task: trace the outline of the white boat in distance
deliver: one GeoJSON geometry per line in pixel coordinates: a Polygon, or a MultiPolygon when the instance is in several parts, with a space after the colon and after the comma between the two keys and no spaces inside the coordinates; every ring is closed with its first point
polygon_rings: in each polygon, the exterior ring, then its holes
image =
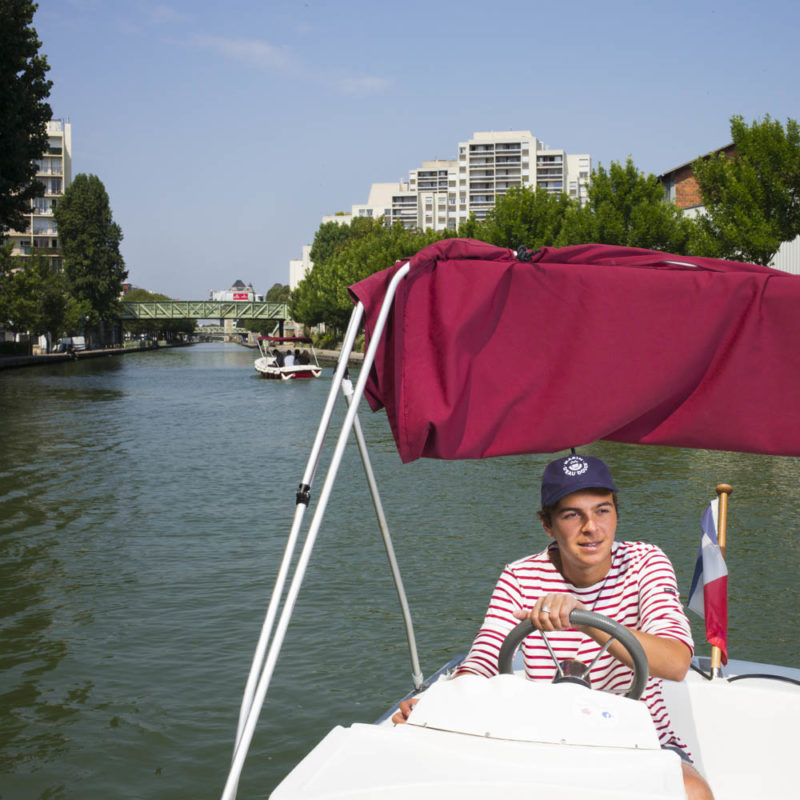
{"type": "Polygon", "coordinates": [[[260,356],[254,363],[254,368],[264,378],[284,381],[297,379],[318,378],[322,373],[322,369],[318,363],[311,339],[307,337],[287,337],[259,336],[257,340],[260,356]],[[298,361],[297,348],[290,348],[283,354],[277,347],[286,344],[303,344],[309,346],[310,354],[304,349],[300,355],[301,361],[298,361]],[[285,363],[286,354],[291,354],[292,363],[285,363]]]}
{"type": "MultiPolygon", "coordinates": [[[[338,723],[270,795],[275,800],[371,798],[541,798],[678,800],[685,797],[679,755],[661,749],[651,717],[633,688],[624,698],[571,682],[524,681],[513,644],[500,655],[506,673],[489,679],[466,675],[450,681],[461,655],[426,681],[421,674],[410,614],[358,416],[359,402],[365,394],[373,410],[385,406],[400,457],[466,458],[561,451],[602,440],[800,456],[800,374],[794,349],[800,337],[800,278],[758,266],[598,245],[517,252],[456,238],[434,245],[351,288],[355,305],[315,442],[299,487],[294,518],[244,693],[232,764],[222,797],[232,799],[350,435],[357,440],[403,613],[418,704],[404,726],[391,724],[392,708],[374,725],[338,723]],[[340,388],[349,405],[301,551],[290,576],[311,487],[340,388]],[[355,391],[347,377],[347,360],[363,319],[369,344],[355,391]],[[524,342],[530,354],[524,366],[509,341],[524,342]],[[754,419],[753,398],[761,402],[754,419]]],[[[685,742],[718,800],[795,795],[794,746],[800,710],[800,670],[797,664],[783,666],[732,659],[724,666],[696,657],[684,681],[663,683],[673,728],[685,742]]],[[[647,678],[647,660],[632,648],[637,685],[647,678]]],[[[591,625],[617,624],[595,614],[591,625]]],[[[625,628],[614,634],[624,644],[625,628]]]]}

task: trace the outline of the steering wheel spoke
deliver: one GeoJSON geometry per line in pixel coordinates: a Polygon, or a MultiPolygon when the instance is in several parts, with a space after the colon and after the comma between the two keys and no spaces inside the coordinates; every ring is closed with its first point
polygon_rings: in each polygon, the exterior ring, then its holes
{"type": "MultiPolygon", "coordinates": [[[[644,690],[649,674],[649,667],[644,650],[634,635],[623,625],[601,614],[575,608],[570,614],[570,621],[573,626],[593,627],[609,635],[609,639],[603,644],[599,652],[583,674],[588,674],[613,641],[618,641],[627,651],[633,664],[633,678],[631,686],[625,696],[637,700],[644,690]]],[[[526,637],[537,630],[529,618],[517,625],[507,636],[501,647],[498,660],[500,674],[513,674],[513,654],[526,637]]],[[[559,660],[545,634],[540,632],[557,669],[559,676],[563,675],[559,660]]]]}

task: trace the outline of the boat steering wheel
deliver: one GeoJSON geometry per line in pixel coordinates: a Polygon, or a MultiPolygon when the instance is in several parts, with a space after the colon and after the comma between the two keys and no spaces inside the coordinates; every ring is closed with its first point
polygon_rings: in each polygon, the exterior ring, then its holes
{"type": "MultiPolygon", "coordinates": [[[[633,681],[625,696],[634,700],[639,699],[645,687],[649,674],[648,662],[642,646],[633,634],[621,624],[603,615],[593,612],[574,608],[569,618],[573,626],[581,626],[592,627],[609,634],[610,638],[603,647],[593,663],[584,671],[584,677],[600,656],[615,639],[626,649],[633,663],[633,681]]],[[[498,658],[498,666],[500,674],[513,674],[513,656],[517,648],[526,637],[537,630],[529,618],[519,623],[508,635],[501,646],[498,658]]],[[[539,631],[544,639],[560,674],[561,669],[557,659],[549,644],[543,631],[539,631]]]]}

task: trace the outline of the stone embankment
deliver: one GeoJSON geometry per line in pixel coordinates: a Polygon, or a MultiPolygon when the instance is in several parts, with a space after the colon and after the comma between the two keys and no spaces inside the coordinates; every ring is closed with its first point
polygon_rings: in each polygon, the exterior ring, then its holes
{"type": "Polygon", "coordinates": [[[23,356],[0,356],[0,370],[31,366],[35,366],[91,358],[111,357],[129,353],[140,352],[144,350],[156,350],[173,347],[190,346],[190,343],[167,344],[163,343],[157,346],[143,347],[112,347],[96,350],[88,350],[76,351],[74,355],[67,353],[57,353],[23,356]]]}
{"type": "MultiPolygon", "coordinates": [[[[335,350],[315,350],[317,356],[320,361],[331,362],[337,362],[341,351],[335,350]]],[[[349,363],[355,365],[360,365],[363,361],[364,357],[363,353],[354,352],[350,354],[349,363]]]]}

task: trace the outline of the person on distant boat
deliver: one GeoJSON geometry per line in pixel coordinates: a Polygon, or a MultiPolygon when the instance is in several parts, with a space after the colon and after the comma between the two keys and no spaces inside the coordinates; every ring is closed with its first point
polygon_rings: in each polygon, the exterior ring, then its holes
{"type": "MultiPolygon", "coordinates": [[[[650,676],[641,698],[650,711],[662,748],[674,750],[680,757],[688,800],[707,800],[714,797],[706,781],[694,767],[685,745],[672,729],[662,691],[662,679],[681,681],[688,671],[694,647],[689,624],[680,602],[674,568],[665,553],[653,544],[614,540],[618,518],[617,488],[605,463],[596,457],[573,455],[548,463],[542,478],[540,519],[547,535],[553,540],[544,551],[511,563],[504,569],[492,596],[484,622],[456,676],[468,673],[489,677],[498,674],[498,656],[502,642],[519,621],[529,618],[536,629],[545,632],[558,660],[576,659],[589,665],[610,637],[596,628],[571,626],[568,615],[575,609],[596,611],[626,626],[642,645],[648,660],[650,676]]],[[[616,640],[592,668],[590,675],[592,688],[626,692],[632,676],[630,656],[616,640]]],[[[552,681],[556,667],[539,637],[529,636],[520,645],[527,677],[552,681]]],[[[406,722],[416,699],[403,701],[393,719],[396,724],[406,722]]]]}
{"type": "Polygon", "coordinates": [[[284,366],[284,359],[283,355],[277,348],[273,348],[272,354],[278,367],[284,366]]]}
{"type": "Polygon", "coordinates": [[[295,352],[299,352],[299,356],[296,356],[296,362],[303,365],[307,365],[311,363],[310,355],[306,349],[301,352],[297,351],[295,352]]]}
{"type": "Polygon", "coordinates": [[[287,350],[284,356],[284,366],[294,366],[295,362],[295,358],[293,353],[291,350],[287,350]]]}

